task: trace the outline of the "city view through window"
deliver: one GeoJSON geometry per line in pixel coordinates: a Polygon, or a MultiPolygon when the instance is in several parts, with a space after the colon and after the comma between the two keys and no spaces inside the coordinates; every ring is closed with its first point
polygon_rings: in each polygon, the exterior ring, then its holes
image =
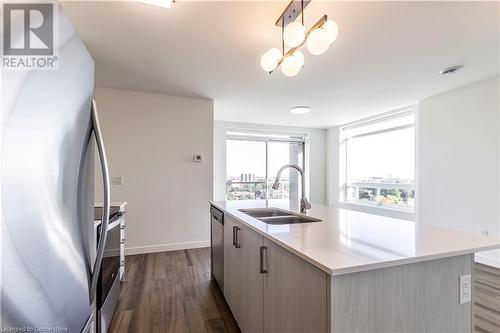
{"type": "Polygon", "coordinates": [[[303,167],[304,153],[304,143],[302,142],[237,140],[228,139],[226,142],[226,195],[227,200],[253,200],[278,199],[298,199],[298,193],[300,193],[300,181],[298,173],[294,170],[285,170],[282,174],[280,180],[280,187],[276,190],[270,189],[276,178],[277,172],[283,165],[290,164],[296,164],[303,167]]]}
{"type": "MultiPolygon", "coordinates": [[[[342,128],[341,133],[340,161],[341,201],[351,203],[409,210],[414,210],[415,192],[415,141],[414,112],[404,112],[342,128]]],[[[226,200],[298,199],[301,192],[301,184],[299,175],[295,170],[287,169],[281,174],[279,190],[271,189],[279,169],[286,164],[296,164],[304,168],[304,141],[275,140],[268,138],[249,138],[242,136],[226,138],[226,200]]]]}
{"type": "Polygon", "coordinates": [[[345,143],[345,151],[346,183],[345,202],[360,203],[412,210],[414,206],[415,148],[414,113],[360,126],[354,129],[345,131],[346,138],[345,143]]]}

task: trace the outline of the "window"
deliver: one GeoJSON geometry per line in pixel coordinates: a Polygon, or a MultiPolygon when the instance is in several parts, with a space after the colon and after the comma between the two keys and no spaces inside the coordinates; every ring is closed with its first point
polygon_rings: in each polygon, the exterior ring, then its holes
{"type": "Polygon", "coordinates": [[[226,140],[226,171],[227,175],[226,190],[226,200],[245,200],[266,199],[267,194],[266,183],[267,185],[266,168],[266,142],[237,140],[226,140]]]}
{"type": "Polygon", "coordinates": [[[296,171],[287,169],[281,174],[280,188],[274,191],[271,187],[279,169],[285,164],[297,164],[304,169],[305,154],[305,137],[294,135],[278,135],[249,132],[242,133],[238,132],[228,132],[226,138],[226,200],[235,200],[298,199],[301,187],[300,177],[296,171]]]}
{"type": "Polygon", "coordinates": [[[369,205],[384,208],[402,209],[408,211],[414,211],[415,189],[415,131],[414,122],[415,114],[413,110],[389,114],[370,120],[346,126],[341,129],[341,156],[344,160],[340,163],[346,167],[342,175],[341,200],[348,203],[369,205]]]}

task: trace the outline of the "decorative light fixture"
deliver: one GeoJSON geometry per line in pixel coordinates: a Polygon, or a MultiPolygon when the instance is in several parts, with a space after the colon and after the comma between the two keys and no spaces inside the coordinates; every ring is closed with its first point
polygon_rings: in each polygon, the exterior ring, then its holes
{"type": "Polygon", "coordinates": [[[304,10],[311,0],[292,0],[276,22],[276,26],[280,26],[282,30],[281,37],[281,51],[277,48],[271,48],[261,56],[260,66],[267,72],[272,73],[277,67],[281,66],[282,71],[285,76],[290,77],[297,75],[304,64],[305,60],[304,55],[299,49],[305,44],[308,51],[314,55],[320,55],[326,52],[331,44],[336,40],[339,30],[337,25],[333,20],[329,20],[326,14],[319,20],[307,31],[304,22],[304,10]],[[301,20],[296,22],[296,18],[301,14],[301,20]],[[285,52],[285,45],[290,48],[285,52]]]}
{"type": "Polygon", "coordinates": [[[311,107],[307,106],[298,106],[290,108],[290,112],[294,114],[305,114],[310,112],[311,111],[311,107]]]}

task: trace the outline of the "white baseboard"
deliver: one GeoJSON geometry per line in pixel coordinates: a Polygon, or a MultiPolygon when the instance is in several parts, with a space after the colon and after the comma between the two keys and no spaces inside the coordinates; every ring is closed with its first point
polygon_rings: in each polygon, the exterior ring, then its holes
{"type": "Polygon", "coordinates": [[[199,248],[210,247],[210,240],[206,241],[189,242],[181,243],[176,243],[156,245],[145,246],[139,247],[125,247],[125,255],[131,255],[161,252],[180,250],[199,248]]]}

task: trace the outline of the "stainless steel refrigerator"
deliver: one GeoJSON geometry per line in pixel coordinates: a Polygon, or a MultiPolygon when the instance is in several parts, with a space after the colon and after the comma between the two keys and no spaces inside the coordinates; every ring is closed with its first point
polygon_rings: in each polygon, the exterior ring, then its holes
{"type": "Polygon", "coordinates": [[[55,70],[2,70],[1,183],[1,281],[1,317],[0,328],[4,331],[11,330],[63,332],[87,332],[92,325],[92,313],[91,308],[106,235],[102,235],[97,252],[97,258],[93,258],[89,246],[93,229],[94,185],[94,155],[97,150],[103,172],[104,198],[103,225],[107,224],[109,212],[109,188],[107,166],[94,103],[94,61],[63,11],[59,8],[59,68],[55,70]]]}

